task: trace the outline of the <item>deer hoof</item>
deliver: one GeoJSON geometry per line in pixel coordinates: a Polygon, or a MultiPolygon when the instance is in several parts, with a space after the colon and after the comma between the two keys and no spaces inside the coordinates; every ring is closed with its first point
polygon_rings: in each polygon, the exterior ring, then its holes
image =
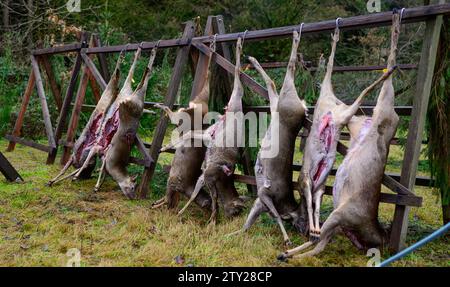
{"type": "Polygon", "coordinates": [[[314,243],[318,242],[320,239],[320,231],[315,230],[311,230],[309,236],[309,240],[314,243]]]}
{"type": "Polygon", "coordinates": [[[288,257],[287,253],[283,253],[277,256],[277,260],[281,261],[282,262],[286,262],[288,261],[288,257]]]}

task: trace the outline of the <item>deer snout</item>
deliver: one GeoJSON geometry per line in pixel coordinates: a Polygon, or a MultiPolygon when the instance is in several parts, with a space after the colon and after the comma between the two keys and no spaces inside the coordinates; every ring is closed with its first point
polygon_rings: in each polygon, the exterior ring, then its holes
{"type": "Polygon", "coordinates": [[[136,199],[136,185],[135,181],[131,178],[128,177],[127,179],[120,183],[119,184],[120,187],[124,195],[129,199],[136,199]]]}

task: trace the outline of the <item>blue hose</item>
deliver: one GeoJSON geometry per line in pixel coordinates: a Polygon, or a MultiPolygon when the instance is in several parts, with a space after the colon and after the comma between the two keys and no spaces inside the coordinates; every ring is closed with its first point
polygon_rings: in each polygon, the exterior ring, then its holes
{"type": "Polygon", "coordinates": [[[417,242],[416,243],[400,252],[384,261],[379,265],[376,267],[384,267],[388,266],[393,262],[411,253],[415,250],[433,240],[445,234],[450,228],[450,223],[447,223],[446,225],[439,229],[434,232],[428,236],[417,242]]]}

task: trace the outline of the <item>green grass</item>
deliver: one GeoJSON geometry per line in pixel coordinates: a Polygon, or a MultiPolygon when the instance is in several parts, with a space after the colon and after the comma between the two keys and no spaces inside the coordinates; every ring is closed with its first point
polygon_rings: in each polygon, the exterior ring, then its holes
{"type": "MultiPolygon", "coordinates": [[[[224,237],[229,233],[238,229],[243,225],[248,211],[233,220],[221,218],[215,229],[207,226],[208,214],[193,206],[180,218],[166,209],[150,210],[151,203],[164,193],[166,176],[159,165],[152,186],[152,191],[149,200],[133,201],[126,200],[115,183],[108,177],[99,193],[91,193],[96,179],[79,182],[65,182],[50,189],[44,185],[59,169],[59,165],[45,166],[46,153],[18,145],[14,152],[5,154],[25,179],[25,184],[10,184],[0,177],[0,266],[65,266],[68,259],[65,252],[74,247],[81,251],[81,266],[178,266],[174,258],[180,254],[184,259],[182,266],[190,265],[197,266],[365,266],[369,258],[352,246],[344,236],[337,236],[318,257],[301,260],[292,260],[287,263],[279,263],[275,257],[284,249],[278,225],[266,214],[247,233],[233,237],[224,237]]],[[[432,194],[431,189],[417,187],[416,192],[424,199],[422,208],[412,208],[410,218],[410,232],[407,240],[410,244],[427,235],[441,224],[440,201],[432,194]]],[[[429,244],[393,265],[398,266],[450,266],[448,239],[440,239],[429,244]]],[[[399,147],[392,147],[388,171],[399,171],[398,161],[403,157],[399,147]]],[[[380,220],[387,225],[393,216],[393,205],[381,204],[380,209],[380,220]]],[[[306,239],[288,226],[288,232],[295,244],[302,244],[306,239]]],[[[331,197],[325,197],[323,209],[323,220],[332,209],[331,197]]],[[[170,164],[171,155],[162,155],[160,165],[170,164]]],[[[139,172],[141,168],[133,167],[131,172],[139,172]]],[[[0,146],[6,147],[6,141],[0,141],[0,146]]],[[[244,186],[239,185],[240,190],[244,193],[244,186]]],[[[296,161],[302,157],[296,153],[296,161]]],[[[383,259],[389,255],[385,251],[383,259]]],[[[420,174],[427,174],[419,169],[420,174]]]]}

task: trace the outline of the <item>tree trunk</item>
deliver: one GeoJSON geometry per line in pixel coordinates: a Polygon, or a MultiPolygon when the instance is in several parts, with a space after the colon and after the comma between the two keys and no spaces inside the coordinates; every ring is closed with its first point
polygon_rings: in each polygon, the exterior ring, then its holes
{"type": "Polygon", "coordinates": [[[33,0],[28,0],[27,7],[28,5],[28,11],[29,25],[27,33],[28,33],[28,49],[31,51],[33,48],[33,28],[34,22],[32,21],[34,16],[34,5],[33,0]]]}
{"type": "Polygon", "coordinates": [[[450,205],[444,205],[442,206],[443,216],[443,224],[445,225],[450,222],[450,205]]]}
{"type": "Polygon", "coordinates": [[[5,30],[7,30],[9,26],[10,21],[9,12],[9,0],[4,0],[4,5],[2,7],[3,16],[2,21],[5,30]]]}

